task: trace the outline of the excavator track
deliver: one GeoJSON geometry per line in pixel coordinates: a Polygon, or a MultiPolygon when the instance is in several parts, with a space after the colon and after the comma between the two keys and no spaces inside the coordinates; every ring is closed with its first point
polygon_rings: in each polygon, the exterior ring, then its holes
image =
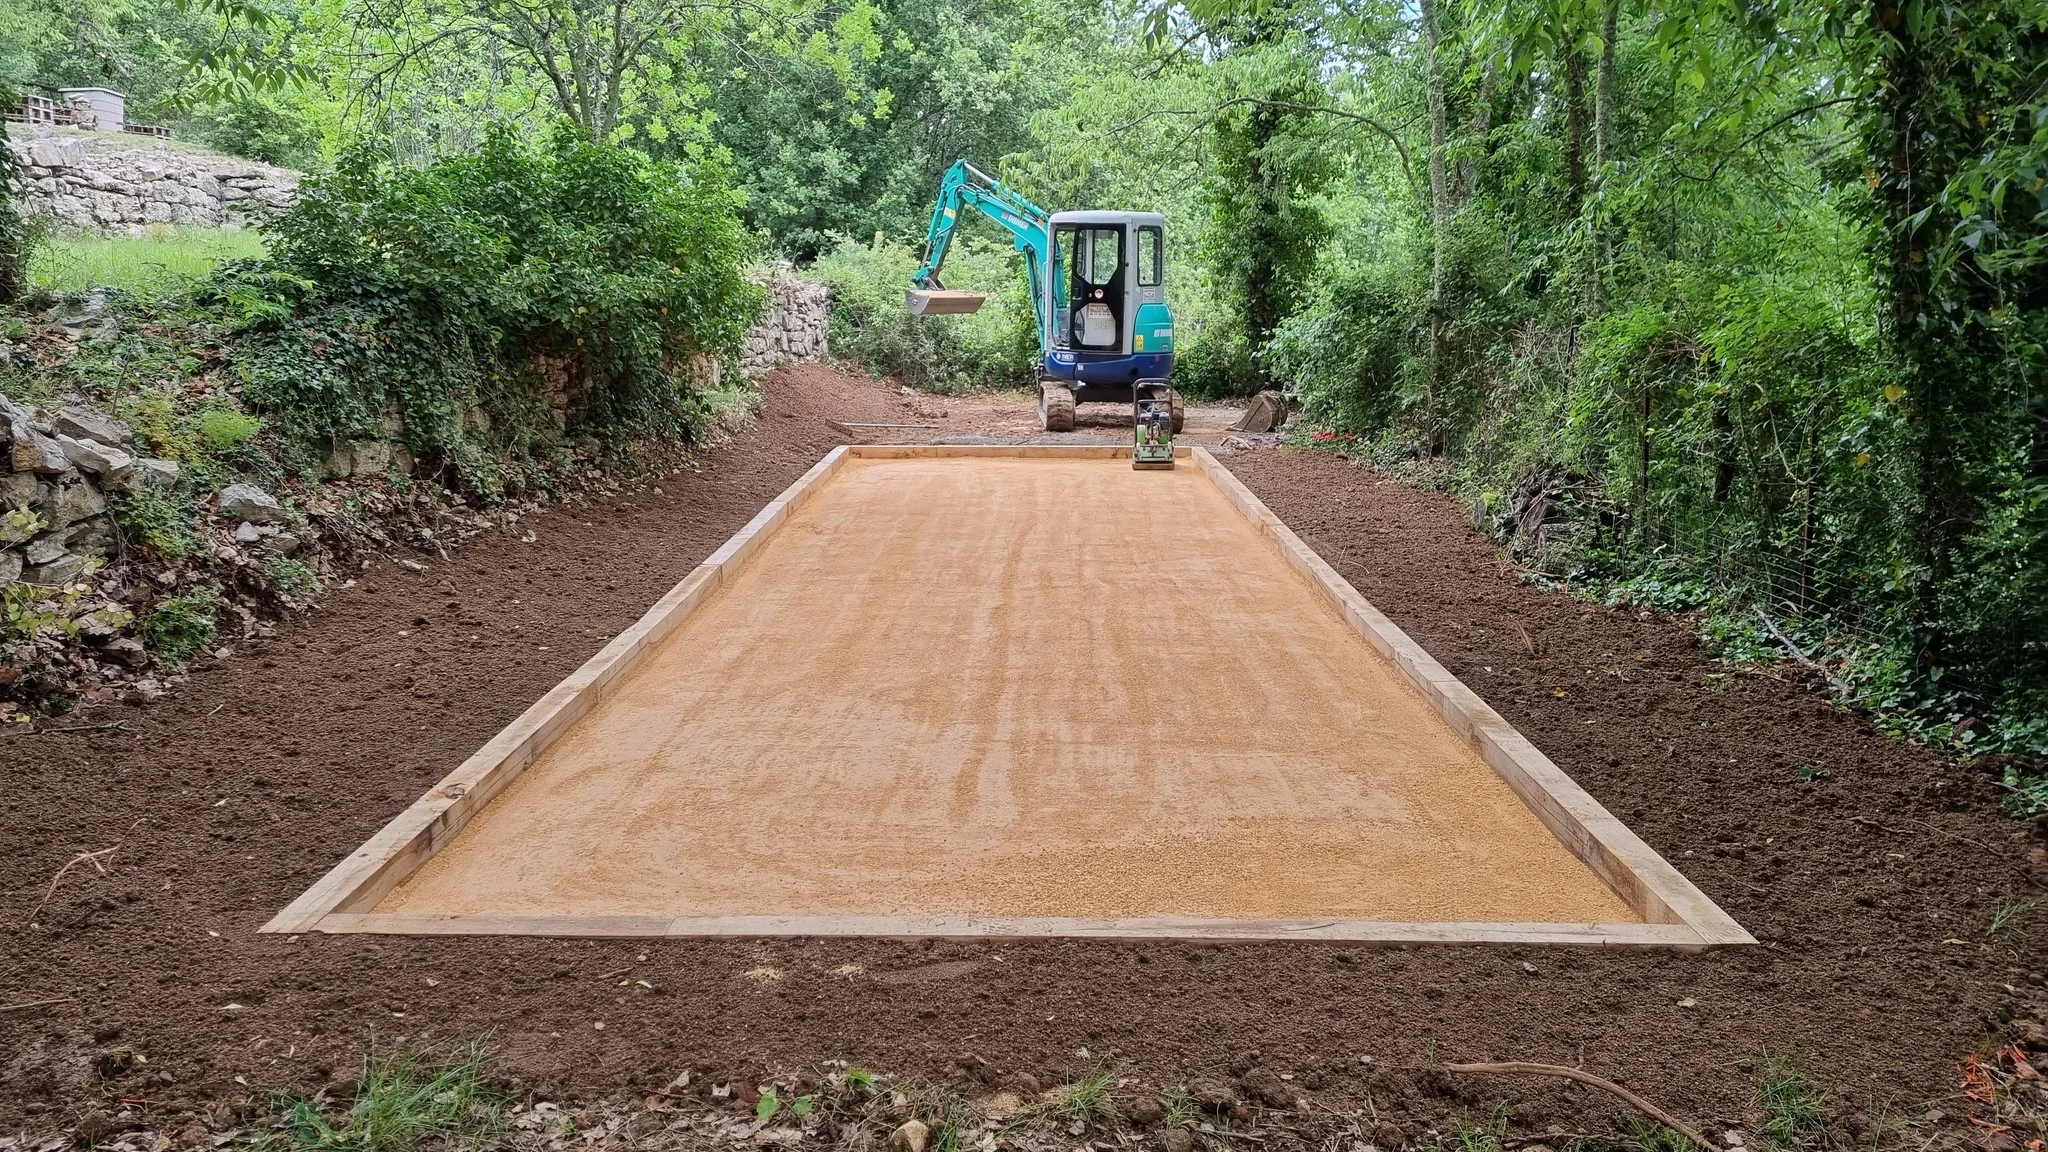
{"type": "Polygon", "coordinates": [[[1072,390],[1066,385],[1051,381],[1040,381],[1038,408],[1042,427],[1046,432],[1072,432],[1075,421],[1075,400],[1072,390]]]}
{"type": "Polygon", "coordinates": [[[1185,411],[1183,399],[1177,389],[1170,388],[1168,389],[1172,432],[1179,435],[1183,430],[1185,419],[1185,411]]]}

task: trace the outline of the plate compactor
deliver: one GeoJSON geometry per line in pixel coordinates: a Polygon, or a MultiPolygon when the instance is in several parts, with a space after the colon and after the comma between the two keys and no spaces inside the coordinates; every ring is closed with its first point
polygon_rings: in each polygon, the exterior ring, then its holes
{"type": "Polygon", "coordinates": [[[1174,465],[1173,433],[1177,424],[1175,405],[1170,395],[1172,389],[1163,381],[1139,381],[1134,384],[1133,415],[1134,438],[1132,465],[1134,469],[1172,469],[1174,465]]]}
{"type": "MultiPolygon", "coordinates": [[[[1166,411],[1164,460],[1171,465],[1171,434],[1180,431],[1184,420],[1182,400],[1169,382],[1174,360],[1174,327],[1164,285],[1164,217],[1157,213],[1114,211],[1049,212],[961,159],[945,173],[928,231],[926,255],[906,295],[909,311],[920,316],[970,313],[982,306],[984,294],[946,289],[939,276],[962,211],[970,206],[1007,230],[1025,259],[1040,344],[1038,408],[1042,426],[1048,432],[1071,432],[1078,402],[1129,403],[1137,416],[1146,411],[1145,392],[1166,411]]],[[[1138,445],[1147,443],[1142,425],[1135,433],[1138,445]]]]}

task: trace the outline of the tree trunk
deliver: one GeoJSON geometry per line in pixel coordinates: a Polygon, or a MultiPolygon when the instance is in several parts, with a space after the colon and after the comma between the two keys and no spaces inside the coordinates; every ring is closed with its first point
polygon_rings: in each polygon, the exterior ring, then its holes
{"type": "MultiPolygon", "coordinates": [[[[1602,17],[1601,46],[1597,69],[1594,99],[1594,164],[1593,187],[1596,194],[1604,190],[1609,166],[1614,160],[1615,68],[1620,0],[1606,0],[1602,17]]],[[[1603,206],[1595,204],[1593,231],[1595,267],[1588,281],[1589,310],[1596,315],[1604,305],[1604,281],[1612,255],[1610,231],[1603,206]]]]}
{"type": "Polygon", "coordinates": [[[1423,420],[1428,452],[1433,456],[1439,449],[1436,404],[1442,368],[1448,233],[1451,216],[1449,185],[1446,162],[1447,124],[1443,71],[1440,52],[1441,37],[1436,0],[1419,0],[1426,49],[1425,76],[1429,130],[1428,175],[1430,187],[1432,247],[1433,251],[1431,289],[1429,305],[1429,343],[1426,371],[1423,420]]]}
{"type": "Polygon", "coordinates": [[[1438,296],[1442,294],[1445,271],[1447,234],[1451,211],[1451,205],[1446,161],[1447,121],[1444,78],[1440,53],[1441,37],[1435,0],[1420,0],[1420,11],[1426,47],[1425,76],[1427,111],[1429,123],[1429,146],[1427,166],[1430,189],[1433,248],[1432,294],[1438,296]]]}
{"type": "Polygon", "coordinates": [[[1451,194],[1453,212],[1461,210],[1475,195],[1479,171],[1491,125],[1497,68],[1492,60],[1488,60],[1483,72],[1463,144],[1464,153],[1459,160],[1451,194]]]}
{"type": "Polygon", "coordinates": [[[1582,208],[1586,189],[1585,125],[1585,67],[1583,54],[1575,43],[1568,48],[1563,62],[1566,127],[1566,165],[1569,215],[1577,216],[1582,208]]]}

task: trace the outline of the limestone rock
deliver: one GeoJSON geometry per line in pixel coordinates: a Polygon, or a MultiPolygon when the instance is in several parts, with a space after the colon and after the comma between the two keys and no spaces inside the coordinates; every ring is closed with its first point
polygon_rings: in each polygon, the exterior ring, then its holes
{"type": "Polygon", "coordinates": [[[103,645],[101,651],[107,657],[128,668],[138,668],[146,664],[149,657],[142,641],[132,636],[122,636],[114,639],[103,645]]]}
{"type": "Polygon", "coordinates": [[[121,422],[91,409],[75,406],[67,406],[59,410],[53,422],[54,429],[57,433],[116,447],[130,443],[134,434],[132,428],[121,422]]]}
{"type": "Polygon", "coordinates": [[[39,486],[33,472],[22,472],[0,471],[0,510],[26,508],[36,501],[39,486]]]}
{"type": "Polygon", "coordinates": [[[221,514],[234,516],[246,522],[261,524],[281,523],[288,519],[285,511],[276,498],[257,486],[246,483],[234,483],[221,490],[215,498],[221,514]]]}
{"type": "Polygon", "coordinates": [[[23,557],[17,550],[0,550],[0,587],[15,582],[20,578],[24,565],[23,557]]]}
{"type": "Polygon", "coordinates": [[[29,543],[22,553],[25,563],[29,565],[43,565],[48,564],[64,556],[67,552],[65,534],[60,531],[47,533],[29,543]]]}
{"type": "Polygon", "coordinates": [[[66,527],[107,511],[107,502],[95,486],[85,482],[59,485],[53,498],[47,500],[47,518],[52,529],[66,527]]]}
{"type": "Polygon", "coordinates": [[[35,472],[45,474],[60,474],[68,470],[70,466],[58,441],[42,434],[26,423],[18,421],[11,426],[12,442],[11,468],[16,472],[35,472]]]}
{"type": "Polygon", "coordinates": [[[906,1121],[892,1132],[887,1140],[887,1146],[890,1152],[926,1152],[930,1134],[928,1126],[920,1120],[912,1119],[906,1121]]]}
{"type": "Polygon", "coordinates": [[[57,438],[66,460],[81,471],[100,476],[126,472],[134,466],[134,456],[120,449],[112,447],[93,439],[81,439],[61,433],[57,438]]]}
{"type": "Polygon", "coordinates": [[[67,553],[48,564],[24,568],[21,578],[24,582],[39,585],[55,586],[69,583],[84,571],[89,562],[89,558],[78,554],[67,553]]]}
{"type": "Polygon", "coordinates": [[[135,461],[133,483],[152,488],[168,488],[176,483],[180,475],[180,465],[175,461],[157,458],[141,457],[135,461]]]}

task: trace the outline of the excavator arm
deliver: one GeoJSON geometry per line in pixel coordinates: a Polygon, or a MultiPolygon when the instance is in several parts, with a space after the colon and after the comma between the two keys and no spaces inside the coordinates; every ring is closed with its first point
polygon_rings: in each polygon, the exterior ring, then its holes
{"type": "Polygon", "coordinates": [[[943,178],[928,231],[925,260],[913,277],[913,288],[906,294],[909,311],[918,315],[970,313],[979,309],[985,295],[947,290],[939,277],[963,209],[972,207],[1010,232],[1016,249],[1025,254],[1031,282],[1031,297],[1042,335],[1046,330],[1045,304],[1039,283],[1048,265],[1051,240],[1050,214],[1016,192],[963,160],[955,161],[943,178]]]}

